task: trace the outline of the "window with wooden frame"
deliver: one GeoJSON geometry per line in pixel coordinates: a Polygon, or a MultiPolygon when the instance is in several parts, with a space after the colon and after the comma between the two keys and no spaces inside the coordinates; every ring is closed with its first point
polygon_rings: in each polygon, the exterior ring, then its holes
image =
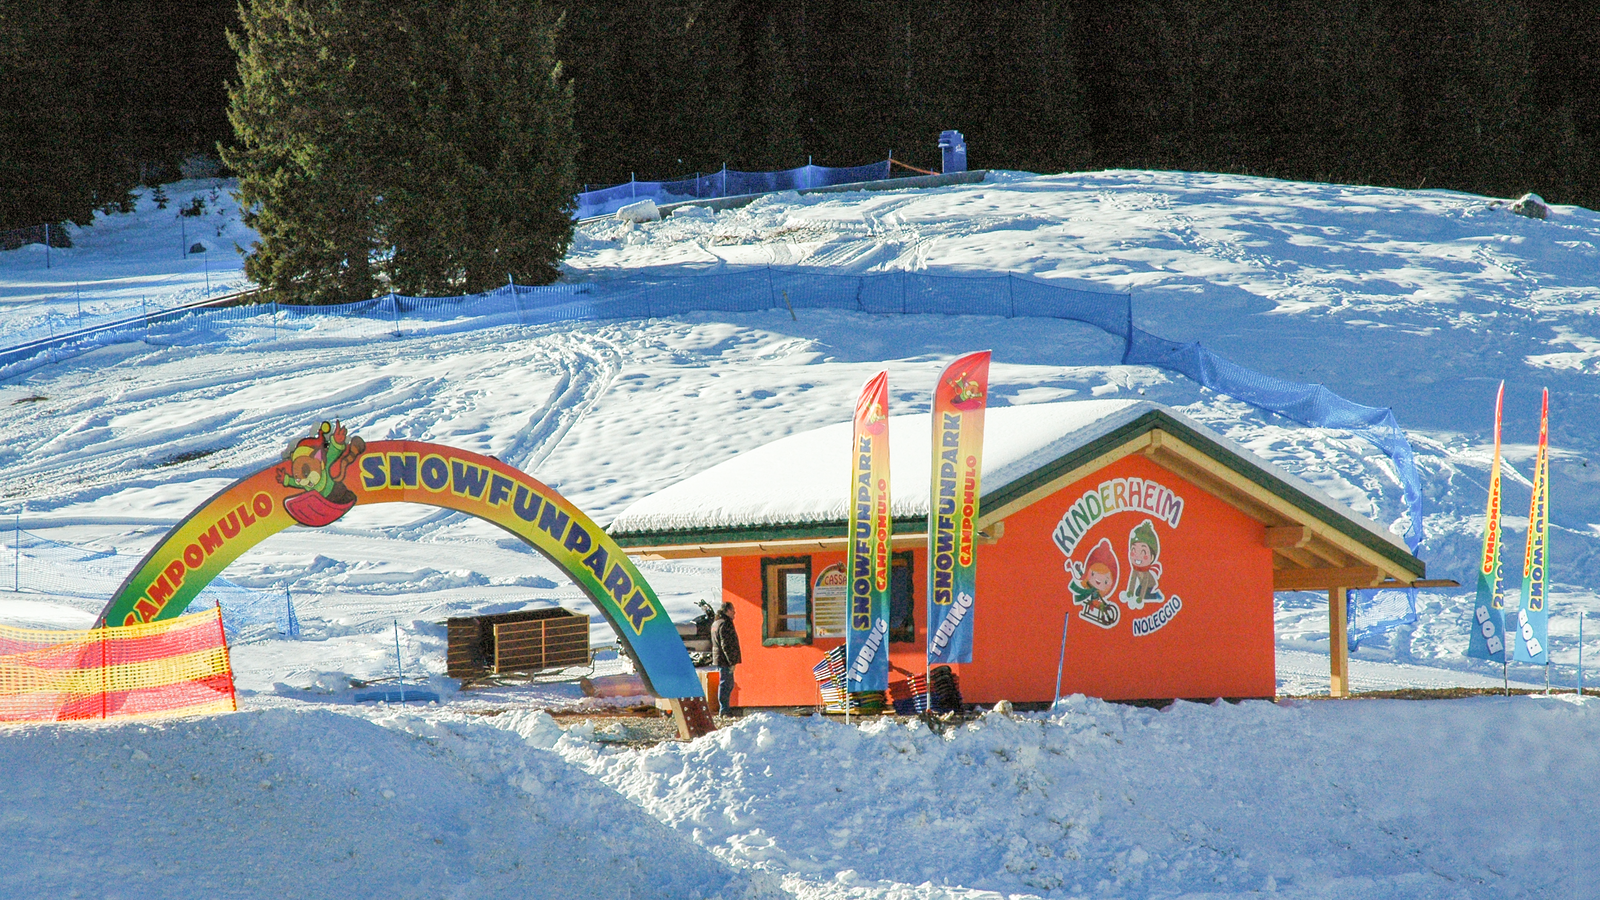
{"type": "Polygon", "coordinates": [[[915,639],[915,586],[913,554],[909,552],[897,552],[892,555],[889,636],[891,643],[913,643],[915,639]]]}
{"type": "Polygon", "coordinates": [[[793,645],[811,643],[811,558],[807,557],[764,558],[761,563],[764,619],[763,624],[763,645],[793,645]]]}

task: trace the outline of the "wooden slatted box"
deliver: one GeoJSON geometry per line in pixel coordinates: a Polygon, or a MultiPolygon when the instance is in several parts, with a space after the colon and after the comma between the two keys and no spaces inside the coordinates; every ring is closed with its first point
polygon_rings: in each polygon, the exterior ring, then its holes
{"type": "Polygon", "coordinates": [[[589,618],[561,607],[529,611],[447,619],[448,642],[447,673],[450,677],[468,679],[510,672],[531,672],[587,665],[590,657],[589,618]]]}

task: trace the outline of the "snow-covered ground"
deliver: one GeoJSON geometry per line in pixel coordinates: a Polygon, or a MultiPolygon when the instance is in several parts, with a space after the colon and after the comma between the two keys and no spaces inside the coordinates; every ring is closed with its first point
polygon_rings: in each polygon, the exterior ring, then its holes
{"type": "Polygon", "coordinates": [[[97,214],[92,228],[69,227],[73,247],[47,249],[41,243],[0,254],[0,346],[10,346],[21,341],[181,303],[234,292],[246,287],[238,246],[249,247],[255,234],[241,223],[237,201],[228,192],[236,185],[227,179],[188,179],[166,185],[167,205],[162,210],[149,188],[137,188],[134,214],[97,214]],[[199,200],[199,214],[180,216],[180,208],[194,211],[199,200]]]}
{"type": "MultiPolygon", "coordinates": [[[[555,603],[588,612],[579,591],[513,537],[457,515],[391,505],[357,510],[329,529],[285,531],[239,559],[226,577],[264,592],[291,591],[305,634],[296,641],[257,626],[233,650],[243,713],[174,723],[11,728],[0,733],[0,807],[18,853],[1,879],[4,896],[566,896],[944,898],[1011,896],[1600,897],[1596,817],[1581,798],[1600,796],[1600,706],[1567,698],[1256,703],[1143,710],[1073,698],[1048,715],[992,716],[939,736],[918,725],[754,716],[692,744],[630,749],[605,722],[562,731],[535,707],[585,708],[572,683],[459,694],[443,675],[445,617],[555,603]],[[427,674],[443,705],[402,710],[354,705],[350,684],[392,674],[396,622],[407,672],[427,674]]],[[[771,263],[833,271],[1017,272],[1089,289],[1132,291],[1137,324],[1168,339],[1197,341],[1251,369],[1326,386],[1357,403],[1392,407],[1412,439],[1428,500],[1428,574],[1470,584],[1483,522],[1494,385],[1507,380],[1506,570],[1516,584],[1541,386],[1551,387],[1553,682],[1576,682],[1579,616],[1587,613],[1585,660],[1600,652],[1600,436],[1591,418],[1600,398],[1600,215],[1563,206],[1546,222],[1517,217],[1480,197],[1183,173],[1124,171],[1042,177],[1001,172],[982,185],[874,194],[774,195],[740,210],[584,226],[566,263],[574,281],[771,263]]],[[[1120,366],[1121,342],[1083,324],[1051,320],[777,311],[549,326],[438,329],[396,338],[363,322],[312,318],[283,333],[241,328],[161,345],[116,344],[0,383],[0,501],[13,529],[136,561],[168,527],[223,485],[268,463],[304,428],[335,414],[366,438],[422,438],[494,454],[550,483],[603,522],[633,500],[763,441],[846,419],[860,383],[887,366],[895,413],[927,410],[931,379],[957,353],[993,347],[992,404],[1021,405],[1076,397],[1139,396],[1176,406],[1388,526],[1404,514],[1389,462],[1360,439],[1271,416],[1158,369],[1120,366]]],[[[174,210],[207,185],[172,190],[173,207],[101,219],[44,267],[36,246],[0,255],[0,334],[69,314],[75,283],[141,278],[200,291],[174,210]]],[[[1499,685],[1500,669],[1465,660],[1467,589],[1423,593],[1420,622],[1363,645],[1351,665],[1355,690],[1499,685]]],[[[1281,594],[1277,614],[1281,696],[1326,693],[1326,598],[1281,594]]],[[[61,593],[0,592],[0,622],[48,627],[86,626],[104,600],[61,593]]],[[[718,589],[715,562],[640,563],[677,619],[718,589]]],[[[240,267],[217,247],[210,274],[236,285],[240,267]]],[[[248,244],[248,233],[213,213],[212,237],[248,244]]],[[[1520,687],[1543,686],[1543,670],[1512,668],[1520,687]]]]}

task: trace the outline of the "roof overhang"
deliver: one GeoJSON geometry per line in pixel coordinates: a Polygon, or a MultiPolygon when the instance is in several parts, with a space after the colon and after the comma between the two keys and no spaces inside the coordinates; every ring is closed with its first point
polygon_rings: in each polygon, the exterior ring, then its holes
{"type": "MultiPolygon", "coordinates": [[[[1425,563],[1376,525],[1338,507],[1337,502],[1236,446],[1159,408],[1154,408],[981,497],[979,526],[983,543],[1000,540],[1006,518],[1123,458],[1139,454],[1226,502],[1264,526],[1264,543],[1272,552],[1275,591],[1330,590],[1341,588],[1425,586],[1425,563]]],[[[798,554],[842,551],[846,546],[846,522],[840,521],[725,529],[682,530],[612,535],[630,554],[666,558],[798,554]]],[[[927,538],[924,518],[894,520],[894,547],[920,546],[927,538]]]]}

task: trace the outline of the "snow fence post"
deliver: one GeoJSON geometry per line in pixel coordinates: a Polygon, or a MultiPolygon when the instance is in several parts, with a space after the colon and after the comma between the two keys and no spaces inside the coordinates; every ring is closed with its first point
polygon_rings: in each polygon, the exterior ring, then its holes
{"type": "Polygon", "coordinates": [[[108,682],[109,654],[108,648],[110,635],[109,624],[99,629],[101,633],[98,643],[100,650],[100,689],[101,713],[100,717],[103,721],[108,717],[108,696],[109,686],[108,682]]]}
{"type": "Polygon", "coordinates": [[[286,588],[285,592],[286,602],[286,634],[292,639],[298,639],[301,635],[301,626],[292,602],[292,594],[286,588]]]}
{"type": "Polygon", "coordinates": [[[237,711],[237,697],[226,634],[219,599],[215,606],[219,635],[222,645],[223,654],[228,666],[228,683],[231,703],[233,711],[237,711]]]}
{"type": "Polygon", "coordinates": [[[403,666],[401,655],[398,625],[398,621],[393,619],[396,654],[397,670],[399,678],[399,683],[400,703],[405,704],[405,689],[403,666]]]}

